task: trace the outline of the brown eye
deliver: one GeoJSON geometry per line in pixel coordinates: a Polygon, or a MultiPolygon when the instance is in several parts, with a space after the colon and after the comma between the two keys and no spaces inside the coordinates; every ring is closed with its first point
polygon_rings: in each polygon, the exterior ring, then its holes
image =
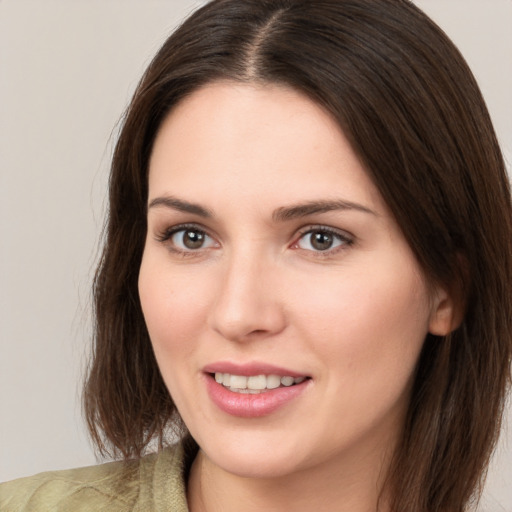
{"type": "Polygon", "coordinates": [[[198,249],[203,245],[205,236],[203,233],[196,231],[188,230],[184,232],[182,239],[184,246],[190,249],[198,249]]]}
{"type": "Polygon", "coordinates": [[[310,242],[312,247],[317,250],[322,251],[329,249],[332,247],[334,241],[332,235],[328,233],[321,232],[317,232],[311,234],[310,242]]]}
{"type": "Polygon", "coordinates": [[[174,232],[170,238],[170,240],[177,249],[184,251],[191,251],[211,247],[215,245],[215,243],[213,239],[202,230],[190,228],[185,228],[174,232]]]}
{"type": "Polygon", "coordinates": [[[318,228],[310,230],[302,235],[297,244],[298,248],[316,252],[324,252],[342,246],[351,244],[352,240],[341,233],[335,232],[327,228],[323,229],[318,228]]]}

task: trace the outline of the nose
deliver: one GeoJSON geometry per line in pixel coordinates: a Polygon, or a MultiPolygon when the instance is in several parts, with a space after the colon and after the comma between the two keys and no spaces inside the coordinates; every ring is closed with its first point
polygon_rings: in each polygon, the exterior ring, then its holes
{"type": "Polygon", "coordinates": [[[275,262],[269,261],[260,255],[249,255],[236,257],[234,254],[229,261],[224,262],[224,271],[220,273],[219,278],[218,293],[210,312],[209,320],[211,328],[228,340],[242,342],[258,339],[263,339],[278,334],[286,327],[286,317],[279,285],[279,270],[275,262]]]}

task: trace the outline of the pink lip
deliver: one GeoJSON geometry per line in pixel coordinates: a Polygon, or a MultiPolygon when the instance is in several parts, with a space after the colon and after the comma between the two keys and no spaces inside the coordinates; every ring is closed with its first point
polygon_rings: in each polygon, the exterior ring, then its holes
{"type": "Polygon", "coordinates": [[[209,365],[204,368],[204,374],[207,391],[211,400],[219,409],[228,414],[236,417],[251,418],[266,416],[289,403],[303,393],[309,386],[311,379],[306,379],[302,383],[265,391],[257,394],[248,394],[232,392],[221,384],[217,383],[211,374],[218,373],[226,373],[249,376],[258,375],[274,375],[298,377],[305,377],[305,375],[271,365],[258,363],[242,364],[243,365],[227,362],[220,362],[209,365]]]}
{"type": "Polygon", "coordinates": [[[265,363],[255,362],[240,364],[227,361],[222,361],[206,365],[202,370],[206,373],[227,373],[235,375],[255,376],[258,375],[275,375],[297,377],[306,377],[307,375],[288,369],[265,363]]]}

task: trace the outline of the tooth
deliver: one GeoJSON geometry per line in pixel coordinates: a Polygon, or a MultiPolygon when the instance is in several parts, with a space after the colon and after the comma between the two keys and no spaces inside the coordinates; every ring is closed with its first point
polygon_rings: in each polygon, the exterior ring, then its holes
{"type": "Polygon", "coordinates": [[[290,376],[283,376],[285,377],[281,377],[280,382],[285,386],[291,386],[294,382],[294,378],[290,376]]]}
{"type": "Polygon", "coordinates": [[[229,384],[231,388],[246,389],[247,387],[248,379],[246,376],[232,375],[231,374],[230,384],[229,384]]]}
{"type": "Polygon", "coordinates": [[[221,373],[217,372],[214,376],[216,382],[221,384],[229,388],[233,391],[253,394],[266,389],[275,389],[282,385],[287,387],[295,384],[299,384],[304,381],[307,377],[298,377],[271,375],[260,375],[247,377],[242,375],[234,375],[227,373],[221,373]]]}
{"type": "Polygon", "coordinates": [[[274,389],[279,387],[281,383],[281,377],[276,375],[271,375],[267,376],[267,382],[266,387],[269,389],[274,389]]]}
{"type": "Polygon", "coordinates": [[[266,388],[267,386],[267,379],[265,375],[259,375],[257,376],[252,376],[248,377],[247,382],[247,388],[254,390],[262,390],[266,388]]]}

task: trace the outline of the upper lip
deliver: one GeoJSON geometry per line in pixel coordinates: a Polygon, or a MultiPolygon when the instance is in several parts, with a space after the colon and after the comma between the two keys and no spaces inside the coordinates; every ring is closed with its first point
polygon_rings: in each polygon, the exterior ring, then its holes
{"type": "Polygon", "coordinates": [[[227,361],[219,361],[207,365],[202,369],[206,373],[227,373],[233,375],[253,376],[260,375],[272,375],[298,377],[307,377],[306,374],[282,367],[271,364],[260,362],[238,363],[227,361]]]}

